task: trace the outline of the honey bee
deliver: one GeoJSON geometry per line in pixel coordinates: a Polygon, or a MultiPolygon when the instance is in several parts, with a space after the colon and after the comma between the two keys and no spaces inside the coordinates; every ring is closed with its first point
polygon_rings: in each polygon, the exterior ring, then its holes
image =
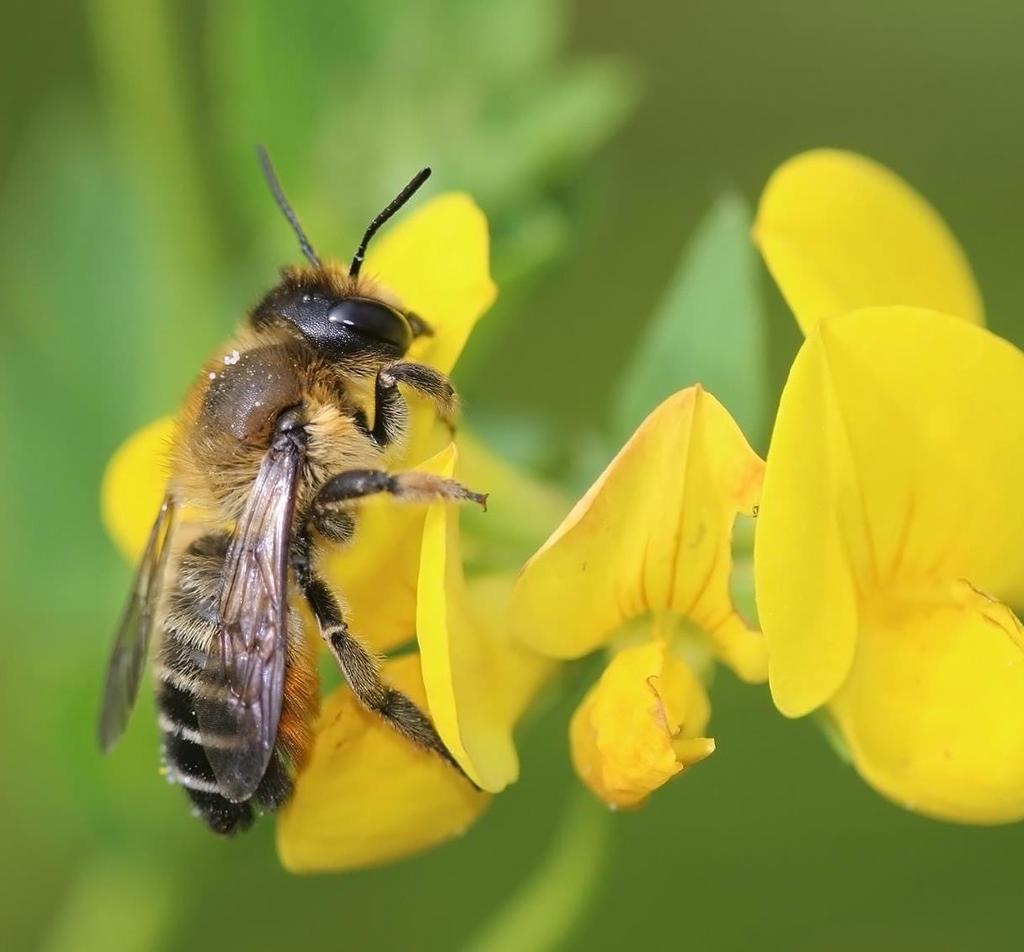
{"type": "MultiPolygon", "coordinates": [[[[317,570],[323,548],[351,541],[360,500],[377,493],[422,503],[440,499],[485,504],[487,498],[452,480],[417,472],[388,473],[388,452],[401,445],[409,424],[403,386],[431,400],[439,418],[453,427],[458,399],[447,377],[429,366],[403,360],[414,338],[432,334],[430,324],[360,273],[367,246],[379,228],[411,198],[431,173],[424,168],[368,226],[349,267],[318,257],[284,194],[267,152],[258,153],[270,190],[294,232],[308,265],[283,268],[280,281],[248,314],[232,339],[203,367],[178,416],[166,494],[149,536],[116,634],[108,668],[98,732],[101,748],[108,751],[123,733],[138,692],[153,630],[159,634],[153,667],[164,770],[168,779],[184,788],[195,813],[220,835],[247,829],[257,812],[272,812],[289,798],[295,773],[308,752],[319,693],[314,645],[305,640],[299,614],[288,603],[293,592],[307,603],[323,639],[358,701],[410,741],[460,769],[423,710],[381,679],[378,657],[347,627],[342,601],[317,570]]],[[[381,578],[381,598],[387,598],[388,578],[381,578]]]]}

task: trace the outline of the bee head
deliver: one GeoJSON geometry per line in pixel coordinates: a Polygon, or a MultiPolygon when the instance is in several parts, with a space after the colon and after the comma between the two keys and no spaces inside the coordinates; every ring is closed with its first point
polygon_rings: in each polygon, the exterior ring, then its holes
{"type": "Polygon", "coordinates": [[[379,228],[407,202],[432,173],[429,168],[422,169],[370,223],[364,234],[345,277],[338,275],[336,266],[322,264],[285,196],[266,150],[260,147],[258,151],[265,176],[276,201],[295,233],[302,251],[313,268],[286,270],[283,282],[267,296],[254,314],[255,321],[282,318],[293,324],[314,347],[332,356],[379,355],[391,358],[404,356],[415,336],[429,331],[415,315],[407,315],[376,297],[361,293],[358,278],[368,244],[379,228]]]}
{"type": "Polygon", "coordinates": [[[355,295],[339,295],[328,287],[297,286],[287,277],[260,305],[255,314],[257,320],[284,319],[293,325],[313,348],[332,358],[378,355],[388,359],[396,359],[405,355],[414,337],[411,321],[399,310],[375,298],[355,295]]]}

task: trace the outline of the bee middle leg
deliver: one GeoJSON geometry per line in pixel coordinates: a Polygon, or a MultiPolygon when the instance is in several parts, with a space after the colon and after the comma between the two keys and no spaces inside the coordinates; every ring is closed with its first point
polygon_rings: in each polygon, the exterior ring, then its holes
{"type": "Polygon", "coordinates": [[[411,502],[430,502],[440,499],[475,503],[486,509],[487,494],[472,491],[455,480],[428,473],[413,471],[390,474],[382,470],[370,469],[354,469],[337,474],[326,482],[318,492],[313,505],[315,517],[318,521],[326,514],[339,509],[344,509],[346,505],[368,496],[385,493],[399,500],[411,502]]]}
{"type": "Polygon", "coordinates": [[[356,422],[362,431],[380,447],[385,447],[401,439],[406,433],[408,421],[408,406],[405,398],[399,389],[399,384],[403,384],[425,397],[433,403],[441,420],[453,431],[458,407],[458,398],[448,378],[443,374],[427,365],[403,361],[384,366],[378,371],[375,384],[374,418],[372,428],[361,411],[356,417],[356,422]]]}
{"type": "Polygon", "coordinates": [[[308,537],[299,540],[292,562],[299,586],[348,685],[362,706],[380,717],[400,734],[421,748],[437,754],[476,787],[455,759],[424,712],[408,696],[383,682],[378,657],[348,629],[339,601],[324,581],[311,566],[308,537]]]}

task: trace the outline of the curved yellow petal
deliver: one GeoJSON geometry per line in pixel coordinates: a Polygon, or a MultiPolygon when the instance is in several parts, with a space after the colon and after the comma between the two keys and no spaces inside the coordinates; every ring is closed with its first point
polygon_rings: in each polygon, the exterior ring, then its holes
{"type": "Polygon", "coordinates": [[[981,298],[966,257],[945,223],[930,205],[893,172],[871,160],[852,153],[833,150],[815,150],[789,160],[773,173],[762,195],[753,234],[768,267],[805,333],[809,333],[820,319],[868,306],[906,305],[931,308],[983,325],[984,313],[981,298]]]}
{"type": "Polygon", "coordinates": [[[425,319],[434,334],[415,341],[409,359],[427,363],[445,373],[451,371],[475,323],[493,302],[497,292],[490,275],[488,226],[484,214],[467,194],[451,193],[436,197],[405,217],[371,246],[364,270],[399,295],[403,305],[425,319]]]}
{"type": "MultiPolygon", "coordinates": [[[[458,528],[458,511],[451,503],[439,502],[429,508],[424,526],[418,588],[417,632],[423,676],[432,716],[442,739],[470,777],[485,790],[498,792],[518,777],[518,761],[511,733],[525,705],[551,664],[509,638],[505,629],[512,579],[498,576],[478,584],[473,595],[467,589],[462,570],[458,528]]],[[[456,452],[454,445],[435,459],[438,474],[450,478],[455,474],[456,452]]]]}
{"type": "Polygon", "coordinates": [[[546,543],[523,568],[513,596],[513,617],[516,634],[535,650],[563,658],[578,657],[605,643],[622,623],[645,613],[669,610],[687,618],[710,635],[722,658],[748,680],[763,680],[765,671],[759,636],[744,626],[730,599],[731,537],[737,512],[752,512],[759,496],[763,465],[722,405],[698,386],[678,392],[652,412],[546,543]]]}
{"type": "Polygon", "coordinates": [[[573,763],[580,778],[604,803],[617,808],[640,807],[648,795],[681,771],[713,753],[715,741],[702,735],[710,716],[710,705],[703,687],[685,663],[675,656],[664,641],[657,639],[619,650],[606,668],[597,684],[590,690],[572,717],[570,736],[573,763]]]}
{"type": "Polygon", "coordinates": [[[789,717],[802,716],[825,702],[840,685],[852,661],[857,632],[856,579],[838,513],[841,505],[850,509],[852,460],[843,436],[836,397],[830,385],[820,339],[815,335],[806,342],[793,363],[781,398],[768,454],[754,544],[755,589],[758,617],[768,651],[770,689],[777,708],[789,717]]]}
{"type": "Polygon", "coordinates": [[[757,608],[769,651],[770,684],[777,707],[790,716],[805,714],[834,695],[848,673],[854,654],[862,600],[879,591],[901,599],[940,580],[964,578],[1012,605],[1024,600],[1024,561],[1019,556],[1024,530],[1024,508],[1019,505],[1019,488],[1024,482],[1024,412],[1024,355],[1010,344],[959,319],[917,308],[872,308],[822,322],[801,348],[783,393],[768,458],[755,546],[757,608]]]}
{"type": "Polygon", "coordinates": [[[849,678],[829,706],[858,770],[876,789],[903,806],[938,818],[977,823],[996,823],[1024,819],[1024,634],[1015,615],[963,581],[916,603],[878,605],[864,620],[849,678]]]}
{"type": "Polygon", "coordinates": [[[163,417],[136,431],[116,450],[107,465],[101,484],[101,512],[104,525],[120,551],[132,563],[139,559],[166,492],[169,470],[169,452],[174,429],[173,417],[163,417]]]}
{"type": "MultiPolygon", "coordinates": [[[[466,780],[434,754],[421,751],[359,705],[347,687],[341,687],[324,701],[310,758],[297,777],[294,795],[277,816],[277,845],[282,864],[292,872],[336,871],[384,864],[435,846],[464,832],[486,808],[491,797],[474,790],[466,780]]],[[[407,655],[384,666],[385,679],[423,706],[425,698],[416,655],[407,655]]]]}

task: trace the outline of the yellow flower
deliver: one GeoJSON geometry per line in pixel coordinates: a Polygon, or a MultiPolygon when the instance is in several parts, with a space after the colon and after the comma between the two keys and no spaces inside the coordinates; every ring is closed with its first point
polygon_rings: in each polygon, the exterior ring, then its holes
{"type": "MultiPolygon", "coordinates": [[[[501,589],[510,590],[510,579],[463,580],[458,547],[457,514],[448,506],[400,506],[389,500],[368,500],[352,548],[327,556],[326,576],[346,596],[352,630],[380,650],[419,636],[421,651],[386,666],[384,675],[429,709],[443,738],[470,776],[484,789],[497,792],[516,777],[518,766],[511,740],[511,728],[549,666],[505,638],[490,609],[501,589]]],[[[423,753],[358,708],[350,691],[343,686],[325,700],[309,760],[297,778],[294,798],[279,816],[278,844],[282,862],[293,871],[340,869],[385,862],[433,845],[466,829],[490,800],[434,756],[423,753]]],[[[496,296],[489,273],[487,224],[481,212],[466,195],[446,195],[433,200],[380,238],[363,268],[411,309],[429,318],[434,334],[415,343],[409,357],[449,373],[475,323],[496,296]]],[[[114,454],[103,481],[103,517],[115,542],[130,559],[137,559],[164,492],[172,418],[166,418],[141,429],[114,454]]],[[[411,438],[402,458],[392,461],[390,469],[422,468],[452,476],[457,455],[453,445],[425,459],[448,439],[442,428],[433,428],[429,407],[411,398],[411,438]]],[[[502,486],[521,487],[522,481],[473,441],[468,441],[471,468],[495,476],[502,486]]]]}
{"type": "Polygon", "coordinates": [[[937,216],[893,174],[857,156],[816,151],[784,165],[765,189],[755,233],[766,259],[807,334],[784,389],[768,457],[755,548],[758,611],[769,653],[769,681],[777,708],[795,718],[825,705],[858,770],[872,786],[903,806],[940,818],[991,824],[1024,817],[1024,633],[1007,605],[1024,599],[1024,509],[1018,501],[1024,473],[1024,354],[981,328],[980,299],[962,254],[937,216]]]}
{"type": "Polygon", "coordinates": [[[702,736],[710,711],[703,687],[684,662],[687,650],[708,649],[746,681],[764,681],[765,661],[760,634],[748,628],[733,606],[729,593],[732,529],[738,513],[752,514],[759,495],[763,465],[722,405],[698,386],[676,393],[651,413],[557,530],[524,567],[513,594],[513,625],[517,635],[533,649],[557,658],[577,658],[622,639],[627,641],[576,713],[571,730],[574,763],[583,781],[603,800],[613,806],[635,806],[676,773],[712,752],[713,742],[702,736]],[[639,644],[624,638],[623,626],[639,618],[639,644]]]}

